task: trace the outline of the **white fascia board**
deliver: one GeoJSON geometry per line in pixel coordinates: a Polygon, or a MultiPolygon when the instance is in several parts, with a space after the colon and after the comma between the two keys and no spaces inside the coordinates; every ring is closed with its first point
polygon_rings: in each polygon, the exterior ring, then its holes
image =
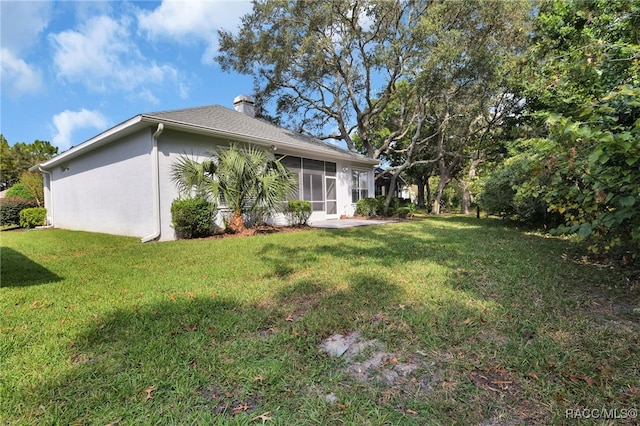
{"type": "Polygon", "coordinates": [[[90,151],[105,145],[116,140],[121,137],[134,132],[142,128],[146,127],[146,124],[142,125],[142,116],[138,115],[116,126],[111,128],[76,146],[62,153],[43,163],[34,166],[29,169],[31,171],[36,171],[41,169],[48,170],[76,157],[90,151]]]}
{"type": "Polygon", "coordinates": [[[31,167],[29,171],[49,170],[67,161],[114,141],[121,137],[146,127],[162,123],[168,128],[231,140],[258,145],[268,148],[272,145],[282,149],[286,149],[295,152],[297,156],[306,154],[314,157],[323,156],[329,160],[338,158],[356,164],[365,164],[378,167],[380,161],[362,156],[358,157],[334,151],[329,148],[318,147],[314,148],[305,147],[294,143],[288,143],[266,138],[256,137],[240,133],[223,131],[204,126],[195,125],[168,119],[160,119],[152,116],[138,115],[62,153],[43,163],[31,167]]]}
{"type": "Polygon", "coordinates": [[[168,128],[187,131],[191,133],[196,133],[246,143],[258,145],[268,148],[272,146],[293,151],[299,155],[306,154],[318,157],[319,155],[324,156],[329,160],[337,158],[354,163],[374,165],[379,165],[381,161],[365,157],[358,157],[334,151],[329,148],[309,148],[293,143],[288,143],[271,139],[252,136],[240,133],[223,131],[204,126],[200,126],[173,120],[160,119],[150,116],[143,116],[141,121],[157,124],[161,122],[168,128]]]}

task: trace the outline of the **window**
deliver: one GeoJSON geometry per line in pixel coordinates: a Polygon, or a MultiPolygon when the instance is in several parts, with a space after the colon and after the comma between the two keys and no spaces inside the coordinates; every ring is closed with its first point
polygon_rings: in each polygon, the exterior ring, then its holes
{"type": "Polygon", "coordinates": [[[302,199],[310,202],[312,206],[312,211],[325,211],[329,214],[337,214],[337,205],[336,176],[337,168],[336,163],[322,161],[290,156],[282,156],[276,155],[293,175],[299,183],[293,199],[302,199]]]}
{"type": "Polygon", "coordinates": [[[312,211],[324,211],[324,204],[323,177],[324,169],[324,162],[302,158],[303,180],[303,200],[311,202],[312,207],[312,211]]]}
{"type": "Polygon", "coordinates": [[[291,196],[291,199],[301,199],[300,183],[301,163],[302,159],[299,157],[288,156],[276,155],[276,157],[289,171],[293,176],[294,181],[297,183],[294,192],[291,196]]]}
{"type": "Polygon", "coordinates": [[[353,170],[352,173],[352,203],[356,203],[360,199],[369,197],[369,172],[365,171],[353,170]]]}

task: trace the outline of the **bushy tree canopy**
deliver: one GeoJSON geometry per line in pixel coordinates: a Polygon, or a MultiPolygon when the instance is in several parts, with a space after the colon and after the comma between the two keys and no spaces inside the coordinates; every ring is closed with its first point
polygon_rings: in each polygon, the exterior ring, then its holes
{"type": "Polygon", "coordinates": [[[257,103],[275,102],[277,114],[293,119],[292,127],[319,137],[342,140],[348,148],[385,161],[393,161],[392,184],[404,170],[418,164],[438,163],[441,185],[437,193],[465,166],[470,145],[483,138],[517,102],[513,96],[505,96],[506,81],[525,45],[530,6],[528,2],[495,0],[473,1],[443,1],[333,0],[325,2],[281,1],[255,1],[252,13],[245,16],[238,35],[223,30],[220,34],[220,55],[216,58],[223,68],[255,76],[257,103]],[[434,145],[437,149],[424,149],[424,145],[434,145]]]}
{"type": "Polygon", "coordinates": [[[640,240],[640,2],[622,0],[562,1],[553,0],[541,2],[528,57],[528,76],[522,87],[526,96],[527,120],[521,123],[530,137],[517,145],[516,155],[522,153],[531,159],[527,180],[518,184],[514,189],[524,196],[534,198],[545,204],[549,212],[560,217],[563,222],[555,231],[578,233],[581,237],[594,237],[594,249],[620,246],[636,253],[640,240]]]}
{"type": "Polygon", "coordinates": [[[16,143],[10,147],[8,141],[0,134],[0,188],[4,189],[9,187],[20,180],[21,175],[31,167],[41,162],[48,160],[58,153],[58,148],[50,144],[50,142],[37,140],[29,144],[22,142],[16,143]]]}

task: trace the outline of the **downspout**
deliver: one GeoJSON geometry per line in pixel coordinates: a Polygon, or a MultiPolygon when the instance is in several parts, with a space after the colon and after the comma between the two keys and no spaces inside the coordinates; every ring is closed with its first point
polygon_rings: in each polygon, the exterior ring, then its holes
{"type": "MultiPolygon", "coordinates": [[[[42,168],[40,164],[38,164],[37,167],[38,171],[39,171],[43,174],[47,174],[49,179],[49,186],[50,212],[50,216],[51,220],[49,221],[51,222],[46,225],[53,226],[54,224],[54,214],[53,185],[53,181],[51,172],[47,171],[42,168]]],[[[44,198],[43,200],[43,204],[45,202],[44,198]]]]}
{"type": "Polygon", "coordinates": [[[141,243],[145,243],[157,239],[161,234],[160,211],[160,193],[159,170],[158,141],[158,137],[162,134],[164,127],[163,123],[159,123],[157,129],[152,137],[153,145],[151,154],[152,158],[152,167],[153,179],[152,183],[153,187],[153,211],[155,228],[154,233],[141,239],[141,243]]]}

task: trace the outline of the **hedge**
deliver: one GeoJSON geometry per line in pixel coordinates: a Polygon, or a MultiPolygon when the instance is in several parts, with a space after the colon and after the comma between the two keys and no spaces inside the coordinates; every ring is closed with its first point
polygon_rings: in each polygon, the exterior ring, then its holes
{"type": "Polygon", "coordinates": [[[20,225],[20,212],[25,209],[30,208],[37,207],[36,201],[34,200],[18,197],[9,197],[0,199],[0,226],[15,225],[20,225]]]}
{"type": "Polygon", "coordinates": [[[312,212],[312,207],[310,202],[301,200],[290,200],[287,205],[285,209],[284,213],[290,225],[299,226],[306,224],[312,212]]]}
{"type": "Polygon", "coordinates": [[[384,203],[379,200],[375,198],[362,198],[357,201],[356,206],[356,214],[363,216],[376,216],[382,214],[383,212],[384,203]]]}
{"type": "Polygon", "coordinates": [[[190,198],[186,199],[177,199],[172,202],[171,210],[172,224],[178,237],[187,239],[205,237],[212,234],[215,226],[214,218],[216,210],[213,204],[202,198],[190,198]]]}
{"type": "Polygon", "coordinates": [[[41,226],[45,225],[46,219],[46,209],[41,207],[34,207],[32,208],[27,208],[20,211],[19,216],[20,226],[23,228],[33,228],[37,226],[41,226]]]}
{"type": "Polygon", "coordinates": [[[5,194],[6,198],[16,198],[31,199],[35,200],[33,195],[22,183],[18,182],[13,185],[9,188],[5,194]]]}

